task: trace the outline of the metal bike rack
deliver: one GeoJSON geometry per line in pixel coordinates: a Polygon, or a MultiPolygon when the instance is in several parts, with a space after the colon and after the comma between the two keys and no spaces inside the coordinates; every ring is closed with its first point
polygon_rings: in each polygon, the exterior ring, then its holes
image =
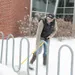
{"type": "Polygon", "coordinates": [[[71,70],[70,75],[73,75],[73,56],[74,58],[73,52],[71,47],[67,45],[63,45],[59,48],[58,57],[58,64],[57,71],[57,75],[61,74],[60,73],[60,57],[61,49],[64,47],[68,47],[70,51],[71,55],[71,67],[70,72],[71,70]]]}
{"type": "Polygon", "coordinates": [[[28,45],[27,50],[28,50],[27,53],[28,54],[27,57],[28,58],[27,61],[27,75],[29,75],[29,51],[30,45],[29,40],[25,37],[23,37],[20,42],[20,46],[19,55],[19,65],[18,70],[15,70],[14,63],[14,49],[13,52],[13,58],[12,65],[13,69],[15,72],[19,72],[21,68],[21,59],[22,47],[22,41],[25,39],[26,40],[28,45]]]}
{"type": "MultiPolygon", "coordinates": [[[[49,47],[47,43],[43,40],[40,42],[43,43],[46,45],[47,52],[47,56],[46,65],[46,75],[48,75],[48,65],[49,53],[49,47]]],[[[38,75],[38,54],[37,52],[36,63],[36,75],[38,75]]]]}
{"type": "Polygon", "coordinates": [[[15,72],[19,72],[21,68],[21,59],[22,47],[22,42],[24,38],[27,42],[28,46],[27,51],[28,49],[27,55],[28,53],[27,58],[28,58],[27,63],[27,74],[29,75],[29,50],[30,46],[29,41],[26,37],[23,37],[20,42],[20,46],[19,55],[19,65],[18,70],[15,69],[14,64],[14,51],[15,53],[14,49],[15,43],[14,44],[15,40],[14,42],[14,36],[11,34],[9,34],[7,38],[6,45],[6,57],[5,55],[6,59],[4,60],[6,60],[5,64],[7,65],[8,55],[8,41],[11,36],[13,41],[12,50],[12,67],[15,72]]]}
{"type": "Polygon", "coordinates": [[[0,33],[2,37],[2,41],[1,48],[1,52],[0,56],[1,54],[0,59],[0,63],[2,63],[2,58],[3,52],[3,48],[4,36],[3,32],[0,32],[0,33]]]}
{"type": "MultiPolygon", "coordinates": [[[[19,55],[19,63],[18,68],[16,71],[14,64],[14,57],[15,59],[14,54],[15,50],[14,49],[15,43],[14,36],[11,34],[9,34],[6,40],[6,50],[5,61],[5,65],[7,65],[8,59],[8,41],[11,36],[12,38],[13,43],[12,46],[12,67],[15,72],[19,72],[21,68],[21,59],[22,53],[21,55],[22,51],[22,43],[24,39],[27,41],[27,47],[28,45],[27,50],[27,75],[29,75],[29,55],[30,45],[29,40],[25,37],[23,37],[20,41],[19,55]]],[[[71,47],[67,45],[63,45],[59,48],[58,57],[58,62],[57,67],[58,65],[57,70],[57,75],[60,75],[60,54],[61,56],[60,52],[61,54],[61,50],[64,46],[65,47],[69,48],[71,55],[71,67],[70,72],[71,70],[70,75],[73,75],[73,64],[74,56],[73,51],[71,47]]],[[[49,52],[49,45],[43,40],[40,42],[43,43],[46,45],[47,53],[47,57],[46,64],[47,62],[46,67],[46,75],[48,75],[48,66],[49,52]]],[[[1,51],[0,59],[0,63],[2,63],[3,49],[3,47],[4,35],[1,31],[0,33],[2,37],[1,51]]],[[[38,54],[37,52],[36,65],[36,74],[34,75],[38,75],[38,54]]]]}
{"type": "Polygon", "coordinates": [[[8,55],[8,41],[11,36],[13,41],[12,50],[12,62],[13,60],[14,49],[14,36],[11,34],[10,33],[7,37],[6,44],[6,50],[5,61],[6,59],[5,65],[7,65],[8,55]]]}

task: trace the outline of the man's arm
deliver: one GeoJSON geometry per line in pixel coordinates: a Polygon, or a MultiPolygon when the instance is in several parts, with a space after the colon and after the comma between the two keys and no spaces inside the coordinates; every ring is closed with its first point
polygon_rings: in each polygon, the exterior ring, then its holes
{"type": "Polygon", "coordinates": [[[38,48],[40,43],[41,33],[43,29],[43,24],[42,19],[38,24],[38,26],[36,36],[36,48],[38,48]]]}

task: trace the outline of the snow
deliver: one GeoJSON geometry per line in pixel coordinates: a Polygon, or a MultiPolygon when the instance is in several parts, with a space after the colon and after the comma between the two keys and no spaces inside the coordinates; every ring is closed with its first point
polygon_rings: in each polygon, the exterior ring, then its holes
{"type": "MultiPolygon", "coordinates": [[[[59,49],[61,46],[66,44],[67,45],[71,47],[74,55],[75,51],[75,39],[68,39],[61,41],[57,40],[59,39],[53,38],[50,40],[49,51],[49,68],[48,75],[57,75],[57,71],[58,57],[58,53],[59,49]]],[[[63,47],[61,51],[60,66],[60,75],[71,75],[70,73],[71,71],[70,72],[71,67],[70,63],[71,65],[71,55],[70,51],[67,47],[63,47]]],[[[15,39],[15,60],[14,58],[15,62],[14,60],[15,64],[15,67],[17,68],[19,67],[17,67],[19,63],[18,64],[19,59],[19,55],[20,41],[22,38],[20,37],[16,38],[15,39]]],[[[46,68],[47,67],[43,66],[42,61],[43,63],[43,57],[42,59],[43,55],[42,56],[43,52],[43,49],[42,52],[39,56],[39,62],[38,71],[38,75],[46,75],[46,68]]],[[[12,56],[12,39],[9,39],[8,46],[8,67],[11,68],[12,58],[11,60],[12,56]]],[[[22,62],[27,56],[27,43],[25,39],[24,39],[22,43],[22,62]]],[[[34,38],[28,38],[28,39],[30,43],[30,50],[29,54],[31,54],[31,53],[35,48],[36,39],[34,38]]],[[[27,63],[26,61],[23,65],[22,63],[21,69],[19,73],[19,75],[24,75],[22,74],[27,75],[27,63]]],[[[6,40],[4,40],[4,44],[3,47],[4,45],[3,50],[3,57],[2,64],[5,64],[5,60],[6,46],[6,40]]],[[[31,75],[35,75],[35,72],[36,70],[33,71],[29,70],[29,74],[31,75]]],[[[73,75],[75,75],[75,71],[74,73],[75,67],[75,63],[73,66],[73,75]]],[[[33,66],[34,65],[35,68],[36,62],[34,62],[33,66]]],[[[1,39],[0,41],[0,49],[1,47],[1,39]]],[[[0,68],[0,72],[2,72],[4,71],[1,71],[1,66],[0,68]]],[[[75,61],[75,55],[74,57],[74,61],[73,64],[75,61]]],[[[5,73],[6,70],[4,70],[5,73]]],[[[13,73],[11,72],[10,70],[11,74],[13,73]]],[[[17,74],[12,74],[14,75],[15,75],[17,74]]],[[[31,60],[31,57],[30,58],[31,60]]]]}
{"type": "Polygon", "coordinates": [[[19,75],[13,71],[12,68],[10,68],[4,65],[0,64],[0,75],[19,75]]]}

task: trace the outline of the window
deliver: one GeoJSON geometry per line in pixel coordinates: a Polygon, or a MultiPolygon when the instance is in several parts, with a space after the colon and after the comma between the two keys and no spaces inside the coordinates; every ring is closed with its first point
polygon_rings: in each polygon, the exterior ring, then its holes
{"type": "Polygon", "coordinates": [[[35,11],[35,12],[39,12],[50,13],[54,13],[55,6],[56,0],[32,0],[32,12],[35,11]]]}
{"type": "MultiPolygon", "coordinates": [[[[43,17],[44,17],[46,13],[54,13],[55,5],[57,0],[32,0],[32,13],[34,17],[35,15],[34,16],[34,12],[35,14],[38,13],[43,17]]],[[[74,0],[59,0],[57,11],[56,16],[57,17],[65,18],[66,16],[67,14],[67,16],[70,15],[70,16],[73,15],[74,5],[74,0]]]]}
{"type": "Polygon", "coordinates": [[[46,0],[33,0],[32,9],[34,11],[36,11],[45,12],[46,6],[46,0]]]}
{"type": "Polygon", "coordinates": [[[59,7],[64,7],[64,0],[59,0],[58,8],[59,7]]]}
{"type": "Polygon", "coordinates": [[[69,14],[69,13],[73,14],[73,12],[74,8],[65,8],[65,13],[69,14]]]}
{"type": "Polygon", "coordinates": [[[57,13],[56,17],[62,17],[62,15],[64,19],[65,17],[65,20],[69,20],[67,19],[72,20],[73,20],[73,16],[74,8],[74,0],[59,0],[58,9],[57,8],[57,13]]]}
{"type": "Polygon", "coordinates": [[[48,0],[48,5],[47,12],[52,13],[54,13],[55,6],[56,0],[48,0]]]}
{"type": "Polygon", "coordinates": [[[58,14],[61,13],[63,14],[63,8],[58,8],[57,11],[58,14]]]}
{"type": "Polygon", "coordinates": [[[33,14],[30,16],[34,16],[32,17],[36,16],[36,13],[39,13],[40,16],[44,17],[46,13],[54,13],[55,6],[56,0],[32,0],[32,10],[31,14],[33,14]]]}
{"type": "Polygon", "coordinates": [[[66,5],[64,6],[69,7],[74,7],[74,0],[64,0],[66,1],[66,5]]]}
{"type": "Polygon", "coordinates": [[[63,18],[63,15],[56,15],[56,18],[63,18]]]}

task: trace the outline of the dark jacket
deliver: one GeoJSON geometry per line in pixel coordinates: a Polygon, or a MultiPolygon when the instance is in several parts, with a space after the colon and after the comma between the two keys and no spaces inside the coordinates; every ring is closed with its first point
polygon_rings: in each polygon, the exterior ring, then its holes
{"type": "Polygon", "coordinates": [[[55,20],[54,20],[48,24],[46,19],[44,19],[43,21],[43,25],[44,23],[43,29],[41,33],[41,37],[47,40],[47,37],[51,34],[53,34],[51,33],[55,31],[55,30],[54,26],[55,28],[55,20]]]}
{"type": "MultiPolygon", "coordinates": [[[[41,37],[41,34],[43,30],[44,24],[42,20],[38,23],[38,26],[36,36],[36,49],[38,49],[40,44],[40,41],[44,39],[41,37]]],[[[55,20],[55,23],[54,32],[52,32],[49,36],[48,35],[49,39],[53,37],[56,33],[58,28],[57,27],[57,22],[55,20]]]]}

